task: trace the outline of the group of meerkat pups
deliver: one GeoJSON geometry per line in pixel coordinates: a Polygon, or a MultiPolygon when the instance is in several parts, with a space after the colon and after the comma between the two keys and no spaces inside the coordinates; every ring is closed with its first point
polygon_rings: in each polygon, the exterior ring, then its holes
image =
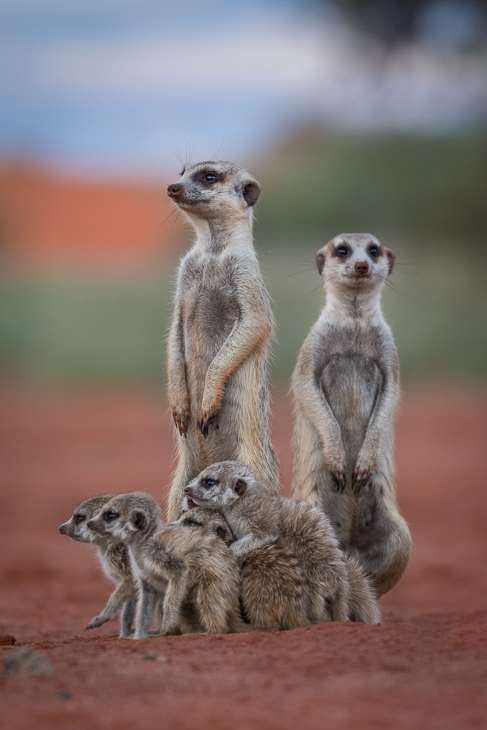
{"type": "Polygon", "coordinates": [[[59,530],[75,540],[96,544],[102,565],[116,586],[104,609],[86,628],[99,627],[121,610],[121,638],[192,633],[284,630],[331,621],[380,622],[378,599],[398,582],[409,560],[411,540],[407,525],[398,512],[394,491],[393,418],[399,395],[399,364],[393,337],[380,309],[381,290],[394,265],[394,254],[371,234],[340,234],[318,251],[316,260],[326,293],[326,305],[301,348],[291,383],[295,406],[293,499],[280,496],[277,459],[270,435],[270,398],[267,375],[269,346],[273,331],[273,315],[253,244],[252,228],[253,208],[260,195],[260,185],[243,168],[228,162],[205,162],[186,166],[177,182],[168,186],[168,195],[194,226],[197,239],[179,265],[172,323],[168,340],[168,397],[177,433],[178,463],[169,496],[166,522],[155,497],[141,492],[97,495],[82,502],[59,530]]]}

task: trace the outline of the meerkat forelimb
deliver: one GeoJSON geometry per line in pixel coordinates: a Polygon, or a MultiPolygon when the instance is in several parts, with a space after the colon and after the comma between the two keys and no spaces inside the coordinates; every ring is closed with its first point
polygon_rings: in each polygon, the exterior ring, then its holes
{"type": "Polygon", "coordinates": [[[177,430],[178,464],[169,495],[168,520],[174,521],[179,516],[184,487],[209,464],[233,457],[249,464],[258,476],[263,491],[277,494],[279,490],[276,455],[271,441],[269,422],[270,400],[267,378],[268,348],[274,325],[268,294],[260,272],[252,238],[252,211],[260,193],[260,187],[247,171],[229,162],[203,162],[185,167],[179,180],[168,187],[168,195],[185,214],[196,232],[196,241],[179,265],[172,323],[168,339],[168,398],[177,430]]]}
{"type": "Polygon", "coordinates": [[[348,620],[348,579],[345,563],[332,529],[326,517],[307,503],[262,493],[255,475],[247,466],[240,463],[227,461],[211,465],[186,487],[185,492],[198,506],[220,510],[237,540],[229,547],[240,562],[249,554],[266,546],[279,542],[291,551],[302,565],[310,585],[310,600],[309,619],[312,624],[328,620],[348,620]]]}
{"type": "Polygon", "coordinates": [[[107,539],[95,533],[87,527],[87,522],[97,514],[115,495],[111,494],[101,494],[89,498],[80,503],[75,509],[70,519],[59,527],[60,533],[66,535],[76,541],[97,545],[100,561],[105,573],[116,585],[103,611],[92,619],[86,628],[91,629],[99,627],[112,618],[121,608],[121,623],[120,638],[126,638],[131,634],[137,600],[137,589],[132,573],[127,546],[120,542],[107,539]]]}
{"type": "Polygon", "coordinates": [[[398,511],[394,488],[393,439],[393,418],[399,396],[399,362],[391,331],[384,319],[380,305],[381,289],[394,264],[394,253],[371,234],[340,234],[318,251],[316,258],[318,269],[324,280],[326,304],[300,351],[292,381],[296,418],[293,447],[294,453],[293,495],[322,509],[330,519],[339,539],[341,548],[358,559],[372,579],[379,596],[391,589],[402,575],[409,560],[411,540],[408,528],[398,511]]]}

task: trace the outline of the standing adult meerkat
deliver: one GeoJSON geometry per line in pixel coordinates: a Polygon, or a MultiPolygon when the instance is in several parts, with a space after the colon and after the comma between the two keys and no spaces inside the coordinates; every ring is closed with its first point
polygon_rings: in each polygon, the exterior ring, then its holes
{"type": "Polygon", "coordinates": [[[399,362],[391,331],[382,314],[380,304],[381,290],[394,265],[394,253],[371,234],[340,234],[318,251],[316,259],[326,293],[326,305],[301,348],[292,380],[295,408],[293,495],[322,509],[331,520],[343,549],[358,559],[373,580],[379,596],[390,590],[397,582],[407,566],[411,549],[410,532],[397,507],[394,486],[393,441],[393,418],[399,395],[399,362]]]}
{"type": "MultiPolygon", "coordinates": [[[[235,537],[235,541],[229,548],[240,561],[264,547],[278,542],[293,553],[302,566],[310,587],[308,617],[309,624],[330,620],[347,621],[350,617],[350,601],[352,588],[347,571],[347,564],[340,550],[332,528],[325,515],[307,503],[263,493],[255,476],[247,466],[233,461],[212,464],[185,488],[185,492],[198,506],[220,510],[235,537]]],[[[363,615],[355,620],[375,622],[379,620],[378,610],[372,594],[369,588],[363,615]],[[368,605],[374,605],[374,610],[368,615],[368,605]]],[[[355,589],[359,591],[360,583],[354,582],[355,589]]]]}
{"type": "Polygon", "coordinates": [[[260,194],[260,186],[245,170],[229,162],[203,162],[185,167],[179,180],[168,187],[168,195],[186,216],[196,231],[196,242],[181,261],[178,272],[173,317],[168,340],[168,396],[173,418],[178,431],[178,464],[169,495],[168,520],[173,521],[179,516],[184,487],[208,465],[222,460],[237,459],[250,465],[258,476],[263,491],[276,495],[279,490],[276,455],[271,441],[269,423],[270,401],[267,376],[268,347],[273,331],[273,319],[268,294],[262,278],[253,244],[252,227],[253,208],[260,194]]]}
{"type": "Polygon", "coordinates": [[[142,493],[133,493],[118,496],[106,504],[98,516],[88,522],[88,528],[122,541],[128,544],[134,572],[140,581],[140,594],[136,617],[135,639],[147,637],[155,600],[162,600],[162,618],[160,633],[164,635],[186,633],[197,631],[225,633],[247,629],[240,615],[239,597],[240,581],[238,565],[229,549],[216,533],[210,530],[193,531],[179,523],[166,524],[162,522],[159,506],[152,496],[142,493]]]}
{"type": "Polygon", "coordinates": [[[59,527],[60,533],[66,535],[76,541],[94,544],[98,547],[98,553],[103,568],[108,577],[115,583],[116,587],[103,611],[92,619],[86,629],[97,628],[112,618],[118,610],[122,608],[120,638],[126,638],[131,634],[137,601],[137,589],[132,573],[127,545],[117,540],[110,540],[95,533],[87,527],[88,521],[97,515],[104,506],[114,498],[114,494],[103,494],[91,497],[85,500],[75,508],[70,519],[59,527]]]}

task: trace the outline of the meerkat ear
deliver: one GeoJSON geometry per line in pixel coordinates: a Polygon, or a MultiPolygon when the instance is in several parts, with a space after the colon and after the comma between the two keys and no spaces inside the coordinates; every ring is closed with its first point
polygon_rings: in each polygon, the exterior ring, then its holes
{"type": "Polygon", "coordinates": [[[323,270],[325,263],[325,254],[321,251],[319,251],[316,255],[316,262],[320,275],[322,275],[323,270]]]}
{"type": "Polygon", "coordinates": [[[146,518],[144,514],[142,512],[138,511],[134,511],[131,517],[131,521],[133,525],[136,529],[143,529],[146,523],[146,518]]]}
{"type": "Polygon", "coordinates": [[[255,205],[260,195],[261,191],[260,185],[255,180],[251,179],[243,180],[242,194],[248,206],[251,207],[255,205]]]}
{"type": "Polygon", "coordinates": [[[388,260],[389,267],[388,272],[388,276],[392,273],[394,265],[395,259],[395,255],[391,249],[387,248],[385,248],[386,255],[388,260]]]}
{"type": "Polygon", "coordinates": [[[219,537],[223,540],[225,540],[227,535],[227,532],[223,526],[219,525],[214,529],[214,531],[217,535],[219,537]]]}
{"type": "Polygon", "coordinates": [[[242,496],[245,492],[247,488],[247,483],[244,479],[240,478],[238,478],[235,483],[235,485],[234,490],[237,495],[242,496]]]}

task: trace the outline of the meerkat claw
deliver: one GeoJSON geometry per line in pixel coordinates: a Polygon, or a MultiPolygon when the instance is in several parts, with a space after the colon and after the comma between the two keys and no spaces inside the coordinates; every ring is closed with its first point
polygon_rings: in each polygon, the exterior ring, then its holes
{"type": "Polygon", "coordinates": [[[177,414],[173,414],[174,423],[178,431],[181,436],[187,437],[189,421],[190,416],[178,416],[177,414]]]}
{"type": "Polygon", "coordinates": [[[336,489],[338,493],[343,493],[346,485],[346,477],[344,473],[335,472],[331,472],[331,476],[335,485],[336,489]]]}
{"type": "Polygon", "coordinates": [[[201,431],[205,439],[208,437],[209,431],[209,426],[216,421],[216,415],[210,415],[210,416],[202,418],[199,425],[201,431]]]}
{"type": "Polygon", "coordinates": [[[358,494],[367,484],[371,475],[370,472],[355,472],[352,477],[352,488],[354,493],[358,494]]]}

